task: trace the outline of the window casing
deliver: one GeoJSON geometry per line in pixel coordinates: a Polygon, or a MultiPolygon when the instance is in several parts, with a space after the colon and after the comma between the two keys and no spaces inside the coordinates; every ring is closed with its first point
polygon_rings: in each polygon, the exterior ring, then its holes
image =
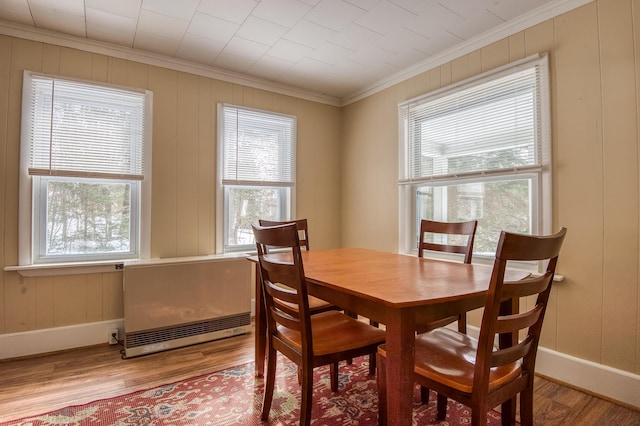
{"type": "Polygon", "coordinates": [[[400,193],[400,252],[416,253],[420,220],[425,219],[455,222],[478,219],[474,248],[474,260],[493,257],[501,230],[531,234],[549,232],[551,227],[551,166],[547,55],[526,59],[405,102],[399,105],[400,193]]]}
{"type": "Polygon", "coordinates": [[[262,219],[281,221],[295,218],[295,173],[296,117],[226,104],[218,104],[218,172],[217,249],[218,253],[227,252],[253,250],[255,247],[251,225],[262,219]]]}
{"type": "Polygon", "coordinates": [[[92,262],[149,257],[151,167],[151,92],[61,78],[25,71],[23,81],[23,98],[20,176],[20,231],[19,263],[25,265],[48,263],[92,262]]]}

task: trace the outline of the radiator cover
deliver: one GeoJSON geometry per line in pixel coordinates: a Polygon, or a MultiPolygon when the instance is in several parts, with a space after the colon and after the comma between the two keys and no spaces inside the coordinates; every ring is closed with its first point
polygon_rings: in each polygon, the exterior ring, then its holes
{"type": "Polygon", "coordinates": [[[198,257],[138,261],[125,264],[123,278],[125,315],[124,320],[125,335],[123,357],[127,358],[251,332],[251,264],[242,256],[202,256],[198,257]]]}

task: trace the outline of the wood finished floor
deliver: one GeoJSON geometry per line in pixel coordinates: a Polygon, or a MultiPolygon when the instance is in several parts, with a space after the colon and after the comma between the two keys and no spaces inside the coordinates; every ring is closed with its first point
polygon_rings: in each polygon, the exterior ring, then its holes
{"type": "MultiPolygon", "coordinates": [[[[0,422],[12,420],[49,411],[66,406],[80,404],[150,388],[252,361],[253,357],[253,334],[226,339],[124,360],[120,356],[120,346],[102,345],[39,356],[0,362],[0,422]]],[[[537,376],[534,403],[536,425],[640,425],[640,412],[632,410],[542,378],[537,376]]]]}

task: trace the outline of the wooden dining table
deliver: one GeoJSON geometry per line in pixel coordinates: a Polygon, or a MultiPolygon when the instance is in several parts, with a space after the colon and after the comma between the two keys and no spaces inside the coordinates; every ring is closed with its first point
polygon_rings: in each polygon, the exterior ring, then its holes
{"type": "MultiPolygon", "coordinates": [[[[484,306],[492,269],[490,266],[464,264],[359,248],[342,248],[338,249],[303,251],[302,256],[309,294],[332,303],[347,311],[356,313],[386,326],[387,362],[387,409],[388,425],[410,425],[412,421],[414,342],[416,324],[421,324],[484,306]]],[[[256,376],[264,375],[266,335],[266,320],[260,287],[259,274],[256,274],[255,359],[256,376]]],[[[507,271],[507,280],[518,280],[528,276],[525,271],[507,271]]],[[[250,260],[257,263],[257,256],[252,256],[250,260]]]]}

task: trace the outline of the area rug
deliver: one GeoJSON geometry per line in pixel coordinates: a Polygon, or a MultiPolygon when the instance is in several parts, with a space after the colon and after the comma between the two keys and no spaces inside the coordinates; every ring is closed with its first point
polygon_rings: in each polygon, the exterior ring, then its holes
{"type": "MultiPolygon", "coordinates": [[[[297,367],[281,355],[278,362],[276,387],[268,424],[260,421],[264,379],[254,377],[253,362],[236,367],[147,390],[76,406],[72,406],[28,418],[2,423],[0,425],[38,426],[43,425],[208,425],[212,426],[235,425],[295,425],[299,422],[300,388],[297,379],[297,367]]],[[[377,397],[375,376],[368,376],[368,357],[355,358],[352,365],[340,364],[339,373],[339,391],[331,393],[328,367],[317,368],[314,373],[313,416],[312,424],[320,426],[345,425],[377,425],[377,397]]],[[[436,399],[433,391],[428,404],[420,404],[419,389],[415,388],[413,425],[458,425],[470,423],[470,412],[468,408],[449,400],[446,421],[436,422],[436,399]]],[[[488,425],[500,425],[500,415],[496,412],[491,412],[488,421],[488,425]]]]}

